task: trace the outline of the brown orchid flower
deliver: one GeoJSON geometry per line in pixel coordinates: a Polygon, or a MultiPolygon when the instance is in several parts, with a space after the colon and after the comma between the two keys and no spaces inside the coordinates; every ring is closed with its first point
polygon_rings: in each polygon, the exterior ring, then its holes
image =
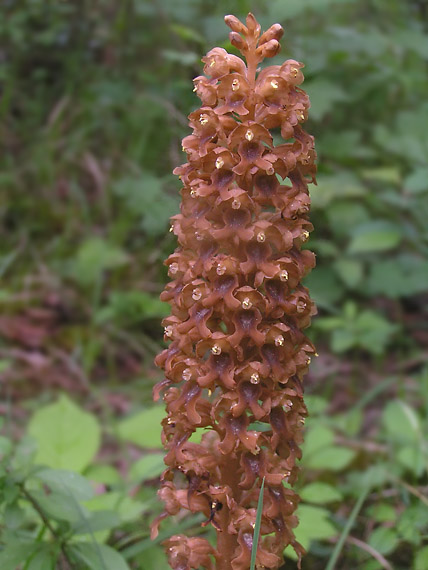
{"type": "Polygon", "coordinates": [[[167,415],[163,422],[163,442],[167,452],[159,497],[165,502],[165,512],[154,522],[151,535],[156,536],[162,518],[184,512],[204,513],[204,526],[212,525],[218,539],[214,546],[204,537],[173,536],[164,543],[170,565],[175,570],[249,570],[260,485],[265,481],[261,529],[256,561],[257,568],[277,569],[283,562],[283,549],[292,544],[300,560],[304,551],[293,535],[299,496],[289,487],[296,481],[303,423],[307,413],[303,398],[303,379],[315,349],[303,332],[316,310],[301,280],[315,265],[315,254],[303,248],[313,227],[308,219],[310,204],[307,183],[316,181],[314,139],[301,128],[308,115],[309,99],[299,86],[303,82],[302,64],[291,59],[280,65],[258,68],[264,58],[277,55],[283,30],[277,23],[263,33],[253,14],[247,16],[245,25],[233,16],[226,16],[231,43],[247,61],[216,47],[203,58],[205,75],[195,78],[195,90],[203,105],[188,116],[193,133],[182,140],[188,161],[174,170],[183,183],[181,213],[172,217],[172,229],[180,245],[166,261],[171,280],[160,297],[171,304],[171,315],[164,320],[165,339],[170,344],[155,360],[166,376],[154,389],[155,400],[163,394],[167,415]],[[287,141],[277,145],[279,133],[287,141]],[[203,436],[190,439],[195,432],[203,436]]]}

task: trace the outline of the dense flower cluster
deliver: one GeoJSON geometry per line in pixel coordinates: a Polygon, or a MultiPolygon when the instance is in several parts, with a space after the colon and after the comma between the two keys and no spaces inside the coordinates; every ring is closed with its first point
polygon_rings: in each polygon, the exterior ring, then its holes
{"type": "Polygon", "coordinates": [[[231,41],[247,61],[216,47],[203,58],[205,75],[195,78],[195,90],[203,105],[189,116],[193,133],[182,140],[188,162],[175,169],[183,183],[181,213],[172,218],[172,229],[180,245],[166,261],[172,279],[160,297],[171,304],[171,315],[164,320],[167,348],[155,360],[165,373],[165,378],[154,389],[156,400],[162,392],[168,414],[163,423],[163,441],[167,452],[160,496],[167,508],[152,527],[155,536],[160,519],[184,510],[203,513],[218,535],[215,548],[205,539],[176,535],[165,542],[170,565],[175,570],[205,569],[249,570],[259,488],[264,477],[265,485],[260,541],[256,565],[274,570],[282,564],[284,546],[293,545],[300,558],[302,551],[293,534],[298,496],[290,487],[296,480],[305,411],[302,382],[315,348],[302,332],[309,324],[315,309],[301,280],[315,264],[314,253],[301,248],[310,235],[308,182],[315,181],[314,139],[301,126],[308,116],[309,99],[298,86],[303,82],[302,64],[293,60],[258,70],[261,60],[278,54],[283,29],[276,23],[264,33],[251,13],[244,24],[233,16],[226,16],[231,41]],[[274,146],[272,130],[277,128],[285,142],[274,146]],[[204,432],[199,443],[188,439],[196,432],[204,432]]]}

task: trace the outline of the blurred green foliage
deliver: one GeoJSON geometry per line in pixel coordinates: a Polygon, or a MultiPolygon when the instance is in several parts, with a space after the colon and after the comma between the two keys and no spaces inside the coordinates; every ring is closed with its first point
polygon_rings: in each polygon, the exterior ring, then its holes
{"type": "MultiPolygon", "coordinates": [[[[214,45],[230,48],[222,15],[232,12],[241,17],[251,8],[265,28],[277,20],[286,27],[282,53],[267,65],[291,58],[306,62],[306,88],[313,104],[306,130],[315,135],[319,162],[318,186],[311,189],[314,230],[309,245],[317,254],[317,268],[306,280],[320,310],[311,331],[320,353],[308,381],[310,417],[307,427],[301,491],[299,539],[310,550],[303,567],[323,570],[358,498],[369,492],[341,552],[340,568],[424,570],[428,567],[427,419],[428,415],[427,323],[428,308],[428,3],[424,0],[204,0],[148,0],[98,1],[0,0],[0,376],[5,388],[0,410],[5,419],[0,444],[1,570],[54,568],[64,556],[63,545],[76,567],[165,569],[166,563],[158,542],[148,539],[148,522],[161,508],[154,497],[161,468],[159,433],[160,406],[151,405],[151,387],[158,377],[151,360],[162,344],[159,322],[168,309],[157,298],[167,278],[162,261],[175,246],[167,219],[179,210],[179,184],[170,171],[184,160],[180,139],[189,133],[186,115],[199,105],[190,80],[201,72],[200,57],[214,45]],[[56,392],[69,392],[78,404],[56,392]]],[[[194,525],[196,520],[177,518],[161,537],[194,525]]]]}

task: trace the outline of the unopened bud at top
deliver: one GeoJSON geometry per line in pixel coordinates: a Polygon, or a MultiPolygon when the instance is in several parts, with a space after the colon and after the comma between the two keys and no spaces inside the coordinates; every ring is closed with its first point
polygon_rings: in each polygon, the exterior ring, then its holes
{"type": "Polygon", "coordinates": [[[284,30],[280,24],[276,23],[271,26],[268,30],[264,32],[260,38],[259,42],[259,46],[273,39],[280,40],[284,32],[284,30]]]}
{"type": "Polygon", "coordinates": [[[256,53],[258,56],[270,58],[270,57],[274,57],[280,50],[280,45],[278,41],[279,40],[273,39],[261,45],[257,48],[256,53]]]}
{"type": "Polygon", "coordinates": [[[237,33],[246,35],[248,31],[246,27],[238,18],[233,15],[226,15],[224,18],[226,25],[230,27],[233,31],[237,33]]]}

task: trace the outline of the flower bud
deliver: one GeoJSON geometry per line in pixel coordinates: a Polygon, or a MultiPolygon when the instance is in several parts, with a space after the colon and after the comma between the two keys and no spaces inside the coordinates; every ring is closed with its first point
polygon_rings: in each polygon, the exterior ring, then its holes
{"type": "Polygon", "coordinates": [[[279,41],[282,36],[284,32],[284,30],[280,24],[276,23],[271,26],[266,32],[264,32],[260,38],[259,42],[259,46],[273,39],[275,39],[279,41]]]}
{"type": "Polygon", "coordinates": [[[243,39],[241,35],[236,32],[231,32],[230,31],[229,36],[231,44],[242,52],[246,50],[248,46],[247,42],[243,39]]]}
{"type": "Polygon", "coordinates": [[[256,55],[263,58],[268,57],[268,58],[273,57],[280,51],[280,45],[277,39],[272,39],[258,47],[256,51],[256,55]]]}
{"type": "Polygon", "coordinates": [[[230,27],[233,31],[239,34],[244,34],[245,36],[248,32],[247,28],[238,18],[233,15],[226,15],[224,18],[226,25],[230,27]]]}

